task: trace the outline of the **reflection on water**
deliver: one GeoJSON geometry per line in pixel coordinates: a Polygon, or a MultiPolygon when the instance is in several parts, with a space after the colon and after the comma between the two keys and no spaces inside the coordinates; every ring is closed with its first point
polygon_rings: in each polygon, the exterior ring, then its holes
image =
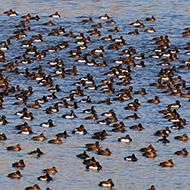
{"type": "MultiPolygon", "coordinates": [[[[32,21],[26,26],[31,26],[32,32],[26,32],[28,36],[17,41],[11,41],[10,49],[5,52],[9,63],[15,60],[15,56],[24,54],[27,48],[21,47],[21,41],[39,33],[43,35],[44,41],[40,43],[34,42],[39,51],[69,40],[69,47],[49,54],[40,61],[34,61],[30,64],[24,64],[19,60],[18,68],[23,72],[27,67],[32,73],[32,68],[43,65],[46,74],[54,75],[54,70],[47,63],[58,57],[65,62],[65,69],[71,69],[75,64],[78,69],[77,75],[66,76],[65,78],[54,78],[54,84],[60,84],[61,91],[56,93],[58,99],[50,100],[39,109],[35,110],[31,109],[34,114],[35,119],[28,122],[35,134],[29,135],[18,134],[15,126],[25,122],[14,114],[25,106],[12,105],[17,101],[14,94],[6,95],[1,114],[7,116],[8,124],[0,128],[1,132],[6,134],[9,139],[0,142],[0,174],[1,178],[0,185],[2,189],[21,189],[38,183],[42,190],[48,187],[55,189],[98,189],[100,181],[112,178],[116,189],[148,189],[153,183],[157,189],[189,189],[189,183],[181,185],[181,180],[188,182],[190,157],[175,156],[174,152],[183,148],[188,148],[188,142],[177,141],[173,137],[181,134],[188,133],[189,120],[189,103],[188,98],[166,95],[158,88],[149,86],[149,84],[157,81],[160,69],[167,67],[156,65],[163,60],[148,58],[158,46],[154,44],[151,38],[168,35],[170,40],[171,48],[179,47],[178,60],[171,61],[171,67],[180,65],[190,57],[185,54],[188,38],[181,37],[184,28],[189,27],[187,23],[188,15],[189,3],[185,1],[165,1],[161,0],[157,2],[149,1],[110,1],[106,0],[76,1],[42,1],[11,1],[3,0],[0,9],[0,41],[4,41],[18,29],[14,27],[22,20],[20,16],[29,13],[33,15],[37,14],[42,18],[38,21],[32,21]],[[108,78],[104,73],[109,72],[111,67],[119,65],[113,61],[119,59],[121,52],[132,45],[137,51],[137,56],[143,51],[147,56],[145,60],[146,68],[137,68],[132,66],[132,79],[130,84],[124,87],[115,84],[122,81],[117,78],[114,84],[116,94],[104,94],[100,88],[93,90],[84,89],[85,93],[85,97],[76,97],[77,103],[88,95],[93,99],[91,104],[79,103],[79,108],[74,111],[78,117],[72,120],[63,119],[62,115],[67,113],[71,110],[60,105],[60,110],[55,114],[46,114],[44,110],[68,95],[76,86],[72,84],[79,81],[79,77],[83,77],[90,73],[94,78],[97,85],[102,84],[101,80],[108,78]],[[82,32],[86,35],[90,35],[87,31],[92,30],[91,23],[82,23],[81,20],[90,16],[94,20],[93,24],[100,22],[104,25],[100,29],[102,36],[90,36],[93,42],[88,44],[88,48],[82,52],[82,56],[101,45],[105,47],[104,55],[109,67],[99,67],[89,66],[82,63],[75,62],[75,58],[69,57],[69,51],[77,48],[76,39],[64,37],[62,34],[58,36],[48,36],[52,29],[61,26],[65,28],[66,32],[73,31],[75,36],[82,32]],[[183,130],[173,130],[169,137],[170,143],[166,144],[157,143],[158,138],[152,135],[158,130],[171,126],[171,122],[163,118],[158,111],[166,108],[168,104],[173,103],[179,98],[182,105],[179,111],[180,115],[187,120],[187,124],[183,130]],[[99,171],[86,170],[85,164],[75,156],[85,151],[85,143],[93,143],[97,140],[92,138],[93,133],[105,129],[109,134],[106,139],[100,142],[102,149],[109,148],[112,152],[111,156],[105,156],[99,155],[95,152],[87,152],[90,157],[94,156],[104,168],[99,171]],[[84,120],[89,115],[82,113],[84,109],[89,109],[93,104],[100,120],[106,118],[100,114],[113,108],[116,113],[119,122],[123,120],[127,128],[125,133],[112,133],[110,125],[97,124],[97,120],[84,120]],[[113,101],[111,105],[100,105],[96,103],[109,97],[113,100],[121,88],[127,88],[132,85],[135,91],[145,88],[149,94],[142,96],[133,94],[133,98],[123,102],[113,101]],[[99,39],[108,35],[108,30],[116,26],[120,27],[120,32],[112,34],[114,39],[123,36],[127,44],[121,47],[118,51],[106,48],[112,43],[99,39]],[[11,164],[23,158],[27,166],[19,171],[24,175],[18,182],[10,178],[6,175],[17,170],[11,164]],[[135,98],[139,98],[141,105],[136,113],[141,117],[137,120],[127,120],[125,116],[132,115],[133,111],[124,110],[128,103],[132,102],[135,98]],[[41,170],[56,165],[58,171],[56,175],[50,174],[55,179],[48,184],[36,178],[42,175],[41,170]],[[157,18],[156,22],[145,22],[145,28],[139,28],[139,35],[127,35],[136,28],[128,24],[139,19],[144,23],[144,19],[153,15],[157,18]],[[138,149],[146,147],[151,143],[159,156],[153,159],[145,158],[138,149]],[[47,140],[54,139],[56,134],[65,130],[71,135],[59,145],[49,144],[47,140]],[[73,129],[80,126],[83,123],[88,133],[84,136],[71,133],[73,129]],[[107,12],[116,22],[115,26],[97,18],[107,12]],[[170,159],[176,164],[173,168],[161,168],[157,164],[170,159]],[[50,117],[57,125],[52,128],[46,128],[40,127],[40,123],[47,121],[50,117]],[[22,148],[21,152],[8,152],[6,147],[20,143],[22,148]],[[38,135],[43,132],[48,139],[44,142],[32,141],[31,137],[38,135]],[[161,103],[157,105],[149,105],[146,101],[156,95],[160,97],[161,103]],[[129,144],[118,142],[118,138],[128,134],[134,140],[129,144]],[[19,17],[9,17],[2,13],[11,8],[19,13],[19,17]],[[141,131],[135,131],[128,128],[141,122],[146,129],[141,131]],[[41,148],[44,153],[40,158],[26,153],[41,148]],[[124,157],[134,154],[138,157],[138,162],[124,161],[124,157]],[[62,18],[54,19],[47,17],[57,10],[62,18]],[[156,33],[145,33],[144,29],[155,27],[156,33]],[[55,26],[45,26],[41,24],[52,20],[55,26]]],[[[49,88],[39,85],[36,81],[4,70],[4,76],[9,76],[11,85],[20,85],[23,90],[32,85],[34,91],[33,95],[29,97],[28,104],[33,104],[35,99],[39,99],[44,95],[50,95],[49,88]]],[[[179,75],[190,85],[187,69],[176,71],[175,77],[179,75]]],[[[6,63],[2,63],[0,67],[3,68],[6,63]]],[[[102,59],[96,62],[101,63],[102,59]]]]}

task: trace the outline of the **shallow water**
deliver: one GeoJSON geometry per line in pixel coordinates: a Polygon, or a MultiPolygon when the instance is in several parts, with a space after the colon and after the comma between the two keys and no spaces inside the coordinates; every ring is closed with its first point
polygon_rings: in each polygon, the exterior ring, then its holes
{"type": "MultiPolygon", "coordinates": [[[[28,67],[31,73],[33,68],[43,64],[45,74],[53,74],[54,70],[47,63],[57,58],[63,60],[65,64],[65,69],[71,69],[75,64],[78,70],[77,75],[72,76],[66,75],[65,79],[54,78],[54,84],[60,84],[61,91],[56,93],[58,99],[50,100],[37,110],[30,109],[34,114],[34,120],[27,122],[35,134],[29,135],[17,134],[16,125],[26,122],[13,113],[20,110],[25,106],[12,105],[18,101],[14,95],[10,93],[3,103],[4,109],[0,110],[0,115],[6,115],[8,122],[5,126],[0,126],[0,131],[6,134],[9,139],[0,142],[0,189],[26,189],[24,188],[38,183],[42,190],[48,187],[55,189],[89,189],[93,190],[102,188],[98,186],[99,182],[111,178],[115,185],[114,189],[146,189],[153,185],[158,189],[182,189],[186,190],[190,188],[189,178],[190,158],[174,155],[175,151],[185,148],[189,149],[189,142],[176,141],[173,137],[185,133],[189,136],[189,103],[188,98],[163,94],[163,90],[148,85],[157,81],[158,72],[165,67],[156,65],[163,58],[155,59],[147,57],[154,53],[154,49],[158,47],[151,39],[163,35],[168,35],[170,40],[170,48],[177,46],[181,51],[177,54],[179,59],[172,61],[169,67],[182,65],[189,57],[184,49],[187,45],[189,38],[182,38],[182,33],[188,25],[190,4],[186,1],[165,1],[161,0],[156,3],[152,1],[107,1],[58,1],[49,1],[26,1],[22,2],[16,1],[3,1],[0,10],[0,42],[12,36],[14,31],[19,29],[14,27],[22,20],[21,16],[31,12],[32,16],[37,14],[42,18],[38,21],[32,21],[26,26],[31,26],[32,32],[26,32],[28,36],[17,41],[12,40],[9,49],[5,52],[8,62],[15,61],[15,57],[24,53],[27,48],[21,47],[21,40],[29,39],[33,35],[42,34],[45,40],[40,43],[34,42],[39,51],[69,40],[69,47],[49,54],[41,61],[34,61],[30,64],[19,64],[18,68],[23,72],[28,67]],[[138,56],[142,51],[146,56],[146,68],[137,68],[132,66],[132,82],[127,86],[116,85],[120,80],[116,78],[114,85],[116,94],[103,94],[101,89],[91,90],[84,89],[84,97],[76,97],[76,102],[89,95],[93,103],[79,103],[79,108],[74,110],[78,117],[74,119],[62,119],[63,114],[69,113],[70,109],[60,106],[60,111],[54,114],[46,114],[44,110],[69,94],[76,87],[73,83],[78,82],[80,77],[85,76],[89,73],[94,77],[97,85],[101,84],[101,80],[109,77],[102,74],[109,72],[111,67],[119,65],[112,62],[119,58],[121,51],[132,45],[137,51],[138,56]],[[98,37],[91,37],[92,43],[87,44],[88,48],[83,51],[83,55],[102,45],[105,47],[104,58],[108,63],[108,67],[100,67],[88,66],[82,63],[75,62],[76,58],[69,57],[69,51],[77,48],[76,39],[62,36],[47,36],[52,28],[64,27],[66,32],[73,31],[75,36],[82,32],[87,36],[87,31],[92,29],[91,25],[99,22],[103,23],[103,27],[99,29],[102,35],[98,37]],[[82,163],[76,156],[84,151],[86,143],[97,141],[91,138],[93,133],[104,129],[110,134],[106,139],[100,142],[102,149],[109,147],[112,153],[109,157],[100,155],[93,152],[88,152],[90,157],[94,156],[104,168],[98,172],[94,171],[87,171],[82,163]],[[173,130],[169,137],[170,143],[164,145],[156,141],[160,138],[152,135],[158,130],[170,127],[172,123],[163,118],[157,111],[165,109],[168,104],[175,102],[179,99],[182,105],[178,111],[181,117],[187,119],[187,124],[183,130],[173,130]],[[93,104],[100,120],[106,118],[100,114],[113,108],[118,118],[118,122],[124,121],[126,128],[126,133],[112,133],[110,125],[100,125],[95,121],[83,119],[89,115],[81,112],[85,109],[90,108],[93,104]],[[130,84],[136,91],[146,87],[148,94],[143,96],[133,94],[133,98],[124,102],[112,101],[112,105],[100,105],[96,103],[109,97],[113,99],[121,88],[127,88],[130,84]],[[121,47],[118,51],[106,49],[113,42],[107,42],[99,39],[110,34],[106,31],[116,26],[120,28],[119,33],[112,33],[114,38],[123,36],[127,44],[121,47]],[[124,109],[125,106],[136,98],[142,103],[137,112],[141,118],[137,120],[128,120],[124,118],[135,113],[124,109]],[[21,172],[24,176],[18,180],[5,177],[16,170],[11,163],[24,159],[26,166],[21,172]],[[38,181],[37,177],[42,175],[41,170],[53,166],[57,167],[58,173],[54,175],[50,174],[54,179],[50,182],[38,181]],[[153,159],[143,157],[139,149],[150,145],[151,143],[159,156],[153,159]],[[48,140],[55,138],[56,134],[65,130],[71,135],[59,145],[49,144],[48,140]],[[135,27],[128,24],[138,19],[144,23],[146,28],[139,28],[140,35],[128,35],[128,32],[134,31],[135,27]],[[71,133],[73,129],[79,126],[83,123],[88,133],[84,136],[71,133]],[[99,15],[109,14],[116,22],[116,24],[105,24],[105,20],[99,20],[99,15]],[[169,159],[174,160],[174,168],[161,168],[158,164],[169,159]],[[30,137],[38,135],[43,132],[47,138],[45,142],[32,141],[30,137]],[[118,138],[128,134],[134,140],[129,144],[118,142],[118,138]],[[57,126],[50,128],[40,127],[40,123],[46,122],[50,117],[57,126]],[[39,147],[45,154],[38,158],[27,153],[39,147]],[[20,142],[22,150],[18,152],[7,151],[6,147],[17,144],[20,142]],[[146,100],[153,98],[157,94],[162,101],[157,105],[148,104],[146,100]],[[134,131],[128,127],[142,122],[146,130],[134,131]],[[130,162],[124,161],[123,157],[128,156],[134,153],[138,158],[138,162],[130,162]],[[16,17],[9,17],[3,13],[11,8],[20,14],[16,17]],[[60,12],[61,18],[49,18],[48,16],[56,11],[60,12]],[[154,15],[157,22],[145,22],[144,19],[154,15]],[[80,21],[91,16],[94,23],[84,23],[80,21]],[[154,26],[156,33],[145,33],[144,30],[154,26]],[[41,25],[51,19],[56,26],[47,26],[41,25]]],[[[4,76],[9,76],[11,85],[20,85],[22,89],[26,90],[28,86],[33,86],[34,92],[27,101],[30,105],[34,100],[51,93],[47,91],[48,87],[41,86],[36,81],[4,70],[4,76]]],[[[189,71],[184,69],[177,69],[174,77],[181,75],[186,82],[188,87],[190,83],[189,71]]],[[[7,63],[1,63],[1,68],[7,63]]],[[[98,59],[98,63],[103,61],[98,59]]]]}

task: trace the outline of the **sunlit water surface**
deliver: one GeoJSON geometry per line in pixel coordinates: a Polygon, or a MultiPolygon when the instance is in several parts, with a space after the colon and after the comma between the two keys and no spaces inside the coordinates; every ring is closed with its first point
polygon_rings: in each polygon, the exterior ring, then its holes
{"type": "MultiPolygon", "coordinates": [[[[53,74],[54,70],[47,63],[57,58],[64,61],[66,69],[71,69],[75,64],[78,69],[77,75],[61,78],[54,78],[54,84],[60,84],[61,91],[56,93],[58,99],[52,100],[42,105],[40,109],[30,109],[34,114],[34,120],[27,122],[35,134],[29,135],[18,134],[14,126],[26,122],[13,114],[25,107],[12,104],[17,101],[13,94],[6,96],[3,104],[4,108],[0,111],[1,115],[6,115],[8,122],[5,126],[0,126],[0,131],[6,134],[9,139],[0,142],[0,188],[8,190],[16,189],[21,190],[28,186],[38,184],[43,189],[50,188],[59,190],[66,189],[88,189],[92,190],[101,189],[98,185],[100,181],[112,178],[115,185],[113,189],[136,189],[140,190],[146,189],[153,185],[160,190],[189,189],[190,158],[174,155],[175,151],[185,148],[189,149],[189,142],[176,141],[173,137],[185,133],[189,135],[189,100],[185,98],[163,94],[161,89],[149,86],[150,83],[157,81],[158,72],[165,67],[156,65],[161,62],[161,58],[157,59],[147,57],[154,53],[154,49],[158,46],[150,39],[164,35],[169,35],[171,48],[176,46],[181,49],[176,60],[171,62],[169,67],[182,65],[183,61],[189,59],[184,48],[190,39],[181,37],[185,27],[189,27],[189,15],[190,5],[188,1],[183,0],[163,1],[121,1],[98,0],[82,1],[37,1],[3,1],[0,6],[0,42],[15,34],[12,33],[19,29],[14,27],[22,20],[21,16],[30,13],[41,17],[40,21],[32,21],[26,26],[31,26],[32,31],[27,33],[27,37],[22,39],[28,39],[33,35],[42,34],[45,40],[40,43],[35,43],[39,51],[46,49],[65,41],[69,41],[69,47],[49,54],[41,61],[35,61],[27,65],[20,63],[17,67],[23,72],[27,66],[30,71],[39,64],[43,65],[46,74],[53,74]],[[101,89],[91,90],[84,89],[85,95],[84,97],[76,97],[76,102],[89,95],[93,103],[79,103],[79,108],[74,111],[78,117],[74,119],[62,119],[62,115],[68,113],[70,109],[60,106],[60,112],[53,114],[46,114],[44,110],[69,94],[76,87],[73,83],[78,82],[80,77],[85,76],[89,73],[94,77],[97,85],[101,84],[101,80],[109,77],[102,75],[110,70],[109,67],[118,66],[113,61],[119,58],[121,51],[132,45],[137,51],[137,55],[142,52],[147,55],[145,60],[146,68],[136,68],[132,66],[132,79],[129,85],[133,86],[134,91],[146,88],[148,94],[144,96],[134,94],[132,99],[123,102],[113,101],[111,105],[98,105],[98,101],[108,98],[114,98],[121,88],[127,88],[115,84],[119,79],[113,84],[116,89],[116,94],[103,94],[101,89]],[[92,43],[88,43],[88,49],[83,50],[84,54],[101,45],[105,46],[104,59],[108,62],[108,67],[100,67],[88,66],[82,63],[75,62],[75,58],[69,57],[69,51],[77,48],[76,39],[62,36],[47,36],[51,29],[62,26],[67,32],[73,31],[75,36],[82,32],[87,36],[87,31],[92,29],[92,23],[82,23],[81,21],[90,17],[94,20],[93,24],[100,22],[104,25],[99,29],[102,37],[91,37],[92,43]],[[158,138],[152,134],[157,131],[173,124],[162,117],[158,111],[166,108],[168,104],[173,103],[177,99],[181,101],[182,106],[178,111],[183,119],[187,119],[187,124],[183,130],[173,130],[169,137],[170,143],[165,145],[157,142],[158,138]],[[102,156],[92,152],[87,152],[90,157],[94,156],[103,167],[99,172],[86,170],[81,159],[75,157],[86,149],[84,144],[97,141],[91,138],[93,133],[104,129],[109,133],[108,137],[100,142],[103,149],[108,147],[113,153],[109,156],[102,156]],[[118,118],[118,122],[124,121],[126,128],[126,133],[113,133],[110,126],[97,124],[97,120],[84,120],[88,115],[81,112],[94,105],[100,120],[106,118],[100,114],[113,108],[118,118]],[[113,42],[107,42],[99,39],[110,34],[106,31],[116,26],[120,27],[120,32],[112,34],[114,38],[123,36],[127,43],[117,51],[106,49],[113,42]],[[126,115],[131,115],[135,112],[125,110],[124,107],[138,97],[141,105],[136,113],[141,117],[137,120],[125,120],[126,115]],[[19,180],[6,177],[9,173],[16,171],[11,164],[23,158],[27,166],[21,170],[23,177],[19,180]],[[53,166],[57,167],[58,173],[51,176],[55,179],[50,182],[38,181],[37,177],[43,175],[41,170],[53,166]],[[143,157],[139,149],[150,145],[151,143],[159,156],[153,159],[143,157]],[[48,140],[55,138],[56,134],[65,130],[71,135],[59,145],[49,144],[48,140]],[[135,37],[127,34],[137,28],[128,24],[138,19],[145,23],[145,28],[139,28],[140,34],[135,37]],[[84,136],[72,134],[72,130],[82,124],[83,123],[88,133],[84,136]],[[117,22],[113,26],[98,18],[106,13],[117,22]],[[169,159],[174,160],[174,168],[161,168],[158,164],[169,159]],[[48,120],[50,117],[56,125],[54,128],[42,128],[39,124],[48,120]],[[117,139],[129,133],[133,140],[130,144],[120,143],[117,139]],[[36,142],[31,140],[32,136],[38,135],[43,132],[48,139],[43,142],[36,142]],[[22,150],[18,152],[11,152],[6,150],[6,146],[15,145],[21,143],[22,150]],[[45,154],[38,158],[27,153],[39,147],[45,154]],[[160,97],[161,103],[157,105],[147,104],[147,100],[152,98],[156,95],[160,97]],[[133,131],[128,127],[142,122],[145,129],[142,131],[133,131]],[[123,158],[134,153],[138,158],[138,162],[126,162],[123,158]],[[9,17],[3,13],[11,8],[18,13],[18,17],[9,17]],[[57,19],[48,16],[58,10],[61,17],[57,19]],[[154,15],[157,22],[145,22],[144,19],[154,15]],[[144,30],[154,26],[156,33],[145,33],[144,30]],[[51,19],[56,26],[47,26],[41,25],[51,19]]],[[[49,95],[48,87],[43,87],[34,80],[5,71],[3,76],[9,76],[11,85],[20,85],[23,90],[32,85],[34,91],[33,95],[29,97],[28,104],[33,103],[35,99],[40,98],[44,95],[49,95]]],[[[5,51],[8,62],[15,61],[15,57],[24,53],[27,48],[21,47],[21,40],[12,41],[9,50],[5,51]]],[[[190,81],[188,70],[177,70],[176,76],[181,75],[189,87],[190,81]]]]}

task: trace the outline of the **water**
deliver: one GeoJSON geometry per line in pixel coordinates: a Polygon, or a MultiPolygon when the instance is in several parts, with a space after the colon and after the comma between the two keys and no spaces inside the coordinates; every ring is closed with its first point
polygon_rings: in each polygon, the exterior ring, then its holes
{"type": "MultiPolygon", "coordinates": [[[[21,189],[38,183],[42,190],[48,187],[55,189],[103,189],[98,186],[99,182],[111,178],[115,185],[114,189],[146,189],[153,185],[158,189],[189,189],[189,157],[175,156],[174,152],[183,148],[189,148],[189,142],[176,141],[173,137],[185,133],[189,135],[189,103],[188,98],[163,94],[164,90],[149,86],[151,82],[156,82],[158,73],[165,66],[158,66],[162,58],[156,59],[147,57],[154,53],[154,49],[158,46],[150,39],[164,35],[168,35],[170,40],[170,48],[177,46],[181,50],[178,54],[178,59],[171,62],[169,67],[182,65],[189,57],[184,49],[190,39],[181,37],[185,27],[189,27],[189,13],[190,5],[187,1],[181,0],[165,1],[161,0],[157,2],[149,1],[92,1],[58,1],[36,1],[1,1],[0,16],[0,42],[12,36],[14,31],[19,29],[14,27],[22,20],[20,16],[30,13],[34,15],[38,14],[42,18],[38,21],[32,21],[26,26],[31,26],[32,31],[27,33],[27,37],[17,41],[11,40],[9,50],[5,51],[8,62],[15,61],[15,57],[24,53],[27,48],[21,47],[21,40],[28,39],[33,35],[42,34],[45,40],[40,43],[34,43],[39,51],[69,40],[69,47],[49,54],[41,61],[34,61],[30,64],[19,64],[18,68],[23,72],[27,66],[32,73],[32,68],[43,65],[45,74],[53,74],[54,70],[47,63],[57,58],[63,60],[65,64],[65,69],[71,69],[75,64],[78,69],[77,75],[71,76],[67,75],[63,78],[54,78],[54,84],[60,84],[61,91],[56,93],[58,99],[50,100],[37,110],[30,109],[34,114],[35,119],[27,122],[35,134],[29,135],[21,135],[14,129],[16,125],[26,122],[13,114],[21,109],[25,106],[12,105],[17,101],[13,93],[6,96],[3,105],[4,109],[0,111],[1,115],[6,115],[8,122],[5,126],[1,126],[0,131],[6,134],[9,139],[0,142],[0,183],[1,189],[21,189]],[[76,88],[73,82],[78,82],[80,77],[85,76],[89,73],[94,77],[97,85],[101,84],[101,80],[109,77],[102,75],[109,71],[111,67],[119,65],[112,62],[119,58],[121,51],[132,45],[137,51],[138,56],[142,51],[146,56],[146,68],[137,68],[132,66],[132,76],[131,85],[135,91],[145,88],[149,94],[142,96],[133,94],[133,98],[124,102],[112,101],[112,105],[100,105],[96,103],[109,97],[113,99],[121,88],[125,88],[129,86],[120,86],[115,84],[120,81],[117,77],[114,86],[116,90],[116,94],[103,94],[100,88],[93,90],[84,89],[85,95],[84,97],[76,97],[76,102],[89,95],[93,103],[79,103],[79,108],[74,110],[78,117],[74,119],[62,119],[63,114],[69,113],[70,109],[60,106],[60,111],[54,114],[47,115],[44,110],[68,95],[70,91],[76,88]],[[87,31],[92,29],[92,23],[82,23],[81,21],[90,17],[94,20],[93,24],[100,22],[104,25],[100,30],[102,35],[98,37],[91,36],[92,42],[88,44],[88,48],[83,51],[83,55],[102,45],[105,47],[104,58],[108,63],[108,67],[95,67],[75,62],[75,58],[69,57],[69,51],[77,48],[76,39],[61,36],[47,36],[52,28],[64,27],[66,32],[73,31],[75,36],[82,32],[87,36],[87,31]],[[104,168],[98,172],[94,171],[87,171],[82,163],[76,156],[86,150],[85,144],[97,141],[91,138],[93,133],[104,129],[110,134],[106,139],[100,142],[102,149],[109,148],[113,153],[109,156],[104,156],[91,152],[87,152],[90,157],[94,156],[104,168]],[[177,99],[181,101],[182,106],[178,111],[181,117],[187,119],[187,124],[183,130],[173,130],[169,137],[170,143],[164,145],[157,142],[159,138],[152,135],[158,130],[170,127],[172,123],[163,118],[158,111],[166,108],[168,104],[173,103],[177,99]],[[81,112],[91,107],[93,104],[100,120],[106,118],[100,114],[113,108],[118,118],[118,122],[124,121],[126,128],[126,133],[113,133],[110,126],[99,124],[95,121],[83,119],[89,115],[81,112]],[[120,32],[112,34],[114,38],[123,36],[127,44],[121,47],[118,51],[106,49],[112,42],[99,40],[111,33],[106,32],[116,26],[120,27],[120,32]],[[124,118],[128,115],[133,115],[133,111],[124,110],[125,106],[136,98],[140,99],[141,105],[136,113],[141,117],[137,120],[128,120],[124,118]],[[16,171],[11,164],[23,158],[27,166],[21,170],[23,177],[18,180],[5,177],[10,173],[16,171]],[[55,179],[50,182],[38,181],[37,177],[42,175],[41,170],[53,166],[57,167],[58,173],[51,176],[55,179]],[[151,143],[159,156],[153,159],[143,157],[139,149],[150,145],[151,143]],[[71,137],[63,139],[63,143],[59,145],[49,144],[48,140],[55,138],[55,134],[66,130],[71,137]],[[134,31],[135,27],[128,24],[138,19],[145,24],[145,28],[139,28],[140,35],[130,36],[128,32],[134,31]],[[79,126],[83,123],[88,133],[82,136],[71,133],[73,129],[79,126]],[[104,24],[105,21],[97,18],[106,13],[115,20],[116,24],[104,24]],[[40,123],[47,121],[50,117],[56,124],[55,128],[46,128],[40,127],[40,123]],[[172,159],[175,164],[173,168],[161,168],[158,163],[172,159]],[[38,135],[43,132],[48,139],[44,142],[32,141],[30,137],[38,135]],[[129,134],[133,140],[130,144],[121,143],[116,140],[124,135],[129,134]],[[27,153],[39,147],[45,154],[38,158],[27,153]],[[18,152],[10,152],[6,150],[7,146],[15,145],[20,143],[22,150],[18,152]],[[153,98],[157,94],[162,101],[157,105],[148,104],[146,100],[153,98]],[[134,154],[139,158],[136,163],[124,161],[123,157],[134,154]],[[128,128],[141,122],[146,129],[142,131],[134,131],[128,128]],[[20,14],[16,17],[9,17],[3,13],[11,8],[20,14]],[[59,19],[47,17],[57,10],[61,16],[59,19]],[[145,22],[144,19],[154,15],[157,22],[145,22]],[[145,33],[144,29],[155,27],[156,33],[145,33]],[[51,19],[56,26],[47,26],[41,25],[51,19]]],[[[26,90],[28,86],[32,86],[35,92],[27,99],[30,105],[34,100],[51,93],[47,91],[48,87],[43,87],[36,81],[4,70],[4,76],[9,76],[11,85],[19,85],[26,90]]],[[[174,77],[181,75],[189,87],[190,82],[187,69],[177,69],[174,77]]],[[[1,63],[1,69],[5,63],[1,63]]],[[[103,61],[98,59],[98,63],[103,61]]]]}

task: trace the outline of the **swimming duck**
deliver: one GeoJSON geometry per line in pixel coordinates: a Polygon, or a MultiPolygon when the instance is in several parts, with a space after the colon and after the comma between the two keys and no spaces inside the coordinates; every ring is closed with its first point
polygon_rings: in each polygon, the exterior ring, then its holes
{"type": "Polygon", "coordinates": [[[88,151],[95,151],[96,152],[100,150],[100,145],[99,141],[94,142],[96,143],[89,143],[84,145],[86,146],[88,151]]]}
{"type": "Polygon", "coordinates": [[[49,17],[58,18],[60,17],[60,14],[58,12],[54,12],[56,13],[50,15],[49,17]]]}
{"type": "Polygon", "coordinates": [[[36,185],[30,186],[25,188],[25,190],[41,190],[40,186],[38,184],[34,184],[36,185]]]}
{"type": "Polygon", "coordinates": [[[43,133],[42,133],[38,136],[36,136],[32,137],[32,140],[37,141],[43,141],[47,139],[43,133]]]}
{"type": "Polygon", "coordinates": [[[54,166],[51,168],[43,169],[42,172],[45,173],[53,173],[54,174],[58,172],[56,167],[54,166]]]}
{"type": "Polygon", "coordinates": [[[175,152],[174,154],[179,155],[187,156],[188,154],[188,152],[186,148],[183,148],[183,149],[175,152]]]}
{"type": "Polygon", "coordinates": [[[46,175],[37,177],[38,180],[45,181],[52,181],[53,179],[47,172],[46,175]]]}
{"type": "Polygon", "coordinates": [[[186,135],[188,134],[184,134],[180,136],[176,136],[173,138],[181,141],[186,141],[190,138],[186,135]]]}
{"type": "Polygon", "coordinates": [[[72,119],[76,117],[77,117],[72,109],[70,114],[68,114],[62,115],[63,118],[70,119],[71,118],[72,119]]]}
{"type": "Polygon", "coordinates": [[[173,161],[171,160],[173,159],[168,159],[170,160],[159,163],[159,166],[166,167],[173,167],[174,165],[173,161]]]}
{"type": "Polygon", "coordinates": [[[57,133],[56,136],[58,137],[62,137],[67,138],[69,136],[65,130],[63,133],[57,133]]]}
{"type": "Polygon", "coordinates": [[[85,159],[89,157],[89,156],[86,152],[85,150],[83,153],[76,155],[78,158],[85,159]]]}
{"type": "Polygon", "coordinates": [[[55,138],[57,139],[52,139],[48,141],[48,143],[53,144],[62,144],[62,141],[60,137],[55,138]]]}
{"type": "Polygon", "coordinates": [[[55,126],[53,121],[54,120],[50,119],[48,121],[40,124],[40,126],[45,127],[51,127],[55,126]]]}
{"type": "Polygon", "coordinates": [[[134,125],[129,127],[131,129],[140,131],[144,129],[144,128],[140,122],[138,125],[134,125]]]}
{"type": "Polygon", "coordinates": [[[132,139],[128,134],[124,137],[118,138],[119,143],[120,142],[124,142],[128,143],[132,142],[132,139]]]}
{"type": "Polygon", "coordinates": [[[126,117],[126,119],[136,119],[140,118],[135,112],[134,114],[126,117]]]}
{"type": "Polygon", "coordinates": [[[74,134],[85,135],[87,132],[84,126],[85,125],[79,125],[81,126],[76,128],[71,132],[74,134]]]}
{"type": "Polygon", "coordinates": [[[147,100],[148,103],[152,103],[156,104],[160,103],[160,100],[158,96],[157,97],[156,95],[154,99],[147,100]]]}
{"type": "Polygon", "coordinates": [[[12,146],[7,147],[7,150],[16,151],[20,151],[21,149],[21,148],[20,144],[16,144],[18,145],[12,146]]]}
{"type": "Polygon", "coordinates": [[[5,134],[5,133],[1,134],[0,135],[0,140],[6,140],[7,138],[5,134]]]}
{"type": "Polygon", "coordinates": [[[33,155],[37,155],[37,157],[39,157],[43,154],[44,154],[38,147],[37,149],[28,153],[28,154],[33,155]]]}
{"type": "Polygon", "coordinates": [[[99,186],[111,188],[115,185],[114,184],[112,180],[113,179],[109,179],[106,181],[101,181],[99,184],[99,186]]]}
{"type": "Polygon", "coordinates": [[[84,160],[83,163],[83,164],[88,165],[92,165],[97,162],[95,158],[93,156],[92,158],[84,160]]]}
{"type": "Polygon", "coordinates": [[[22,175],[18,169],[17,171],[9,174],[6,176],[12,179],[19,179],[23,176],[22,175]]]}
{"type": "Polygon", "coordinates": [[[131,156],[124,157],[124,160],[131,161],[135,162],[136,161],[139,159],[134,155],[136,154],[132,154],[131,156]]]}
{"type": "Polygon", "coordinates": [[[87,164],[86,169],[97,170],[95,171],[99,170],[98,171],[102,169],[102,167],[99,162],[96,162],[90,165],[88,165],[87,164]]]}
{"type": "Polygon", "coordinates": [[[104,149],[106,150],[101,150],[101,148],[98,152],[99,155],[110,155],[111,153],[110,149],[108,148],[104,149]]]}

